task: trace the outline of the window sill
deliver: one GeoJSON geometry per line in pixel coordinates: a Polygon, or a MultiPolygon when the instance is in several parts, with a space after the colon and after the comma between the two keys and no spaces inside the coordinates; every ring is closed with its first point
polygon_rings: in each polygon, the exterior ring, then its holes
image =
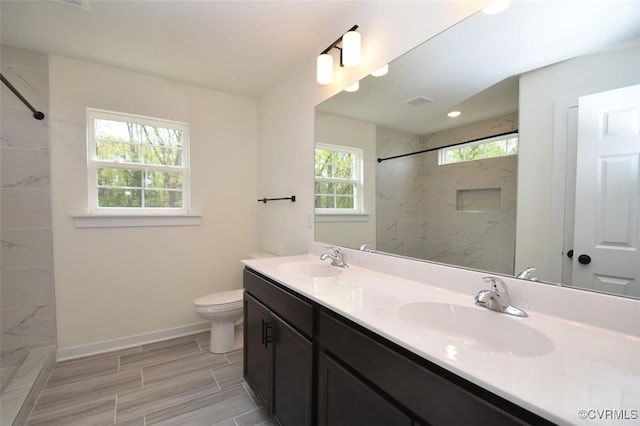
{"type": "Polygon", "coordinates": [[[123,227],[149,227],[172,226],[199,226],[201,221],[201,214],[190,214],[188,215],[74,215],[73,218],[75,228],[100,228],[123,227]]]}
{"type": "Polygon", "coordinates": [[[315,221],[318,222],[368,222],[370,214],[359,214],[355,213],[345,214],[323,214],[315,213],[315,221]]]}

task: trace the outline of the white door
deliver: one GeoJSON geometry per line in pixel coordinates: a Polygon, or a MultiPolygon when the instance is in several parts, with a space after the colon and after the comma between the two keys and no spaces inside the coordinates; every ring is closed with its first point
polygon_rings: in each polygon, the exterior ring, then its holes
{"type": "Polygon", "coordinates": [[[573,254],[573,286],[631,296],[640,297],[640,110],[640,84],[628,87],[582,97],[579,101],[578,147],[575,215],[575,226],[573,254]]]}

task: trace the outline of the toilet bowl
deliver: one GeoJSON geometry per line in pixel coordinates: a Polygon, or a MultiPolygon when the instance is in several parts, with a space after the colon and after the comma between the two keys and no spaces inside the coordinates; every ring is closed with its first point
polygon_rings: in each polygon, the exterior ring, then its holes
{"type": "Polygon", "coordinates": [[[209,350],[213,353],[225,353],[234,350],[235,346],[235,324],[241,319],[243,311],[243,289],[226,291],[209,294],[198,298],[194,301],[195,312],[203,318],[212,321],[211,330],[211,336],[209,350]]]}

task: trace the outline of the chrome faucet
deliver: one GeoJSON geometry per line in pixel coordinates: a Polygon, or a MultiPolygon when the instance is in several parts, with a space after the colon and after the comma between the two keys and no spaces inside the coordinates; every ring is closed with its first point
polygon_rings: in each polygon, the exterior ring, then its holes
{"type": "Polygon", "coordinates": [[[483,277],[485,282],[491,283],[492,288],[489,290],[481,290],[476,296],[474,300],[477,305],[484,307],[488,309],[520,317],[527,317],[527,314],[522,310],[511,305],[510,298],[506,284],[500,278],[491,276],[483,277]]]}
{"type": "Polygon", "coordinates": [[[370,252],[371,253],[375,253],[375,250],[368,247],[372,246],[372,244],[370,243],[363,243],[359,248],[360,251],[370,252]]]}
{"type": "Polygon", "coordinates": [[[527,267],[527,268],[517,275],[516,278],[528,280],[536,282],[540,282],[540,279],[537,278],[533,276],[534,271],[535,272],[536,268],[534,267],[527,267]]]}
{"type": "Polygon", "coordinates": [[[324,260],[328,258],[331,259],[331,265],[343,268],[347,268],[350,266],[344,262],[344,254],[339,247],[335,246],[328,246],[325,248],[332,250],[334,253],[322,253],[320,257],[321,260],[324,260]]]}

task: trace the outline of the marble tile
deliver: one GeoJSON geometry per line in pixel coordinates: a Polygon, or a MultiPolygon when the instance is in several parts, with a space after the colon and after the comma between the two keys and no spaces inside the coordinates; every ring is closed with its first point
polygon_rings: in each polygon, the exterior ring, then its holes
{"type": "Polygon", "coordinates": [[[512,248],[515,243],[515,226],[508,224],[499,224],[491,223],[489,224],[466,224],[464,229],[465,235],[465,244],[477,246],[482,246],[498,248],[512,248]]]}
{"type": "Polygon", "coordinates": [[[414,239],[418,238],[421,234],[421,227],[420,214],[418,214],[415,220],[402,220],[398,221],[397,226],[397,233],[398,239],[405,240],[414,239]]]}
{"type": "MultiPolygon", "coordinates": [[[[1,67],[2,73],[7,80],[33,105],[35,109],[43,112],[48,116],[49,94],[49,90],[48,71],[44,71],[26,68],[16,65],[3,63],[1,67]]],[[[2,107],[28,110],[24,104],[2,83],[2,107]]]]}
{"type": "Polygon", "coordinates": [[[53,251],[52,233],[50,229],[20,229],[18,230],[3,230],[0,232],[1,244],[1,267],[4,269],[11,269],[37,267],[51,267],[53,263],[53,251]]]}
{"type": "Polygon", "coordinates": [[[30,388],[26,387],[18,388],[5,391],[0,398],[0,425],[13,425],[16,417],[19,412],[22,405],[29,395],[30,388]]]}
{"type": "Polygon", "coordinates": [[[236,387],[218,392],[179,404],[174,405],[163,410],[159,410],[146,415],[146,425],[174,425],[207,426],[219,423],[250,411],[255,410],[253,403],[241,386],[236,387]]]}
{"type": "Polygon", "coordinates": [[[38,306],[52,304],[54,303],[54,291],[53,272],[51,268],[27,268],[23,269],[4,269],[0,271],[0,305],[2,309],[31,306],[38,306]]]}
{"type": "Polygon", "coordinates": [[[11,381],[14,375],[18,370],[19,366],[13,366],[9,367],[4,367],[0,369],[0,394],[3,393],[6,388],[11,381]]]}
{"type": "Polygon", "coordinates": [[[7,390],[24,387],[31,387],[37,380],[40,373],[45,367],[48,361],[53,355],[54,347],[44,347],[31,350],[25,360],[14,375],[11,382],[7,388],[7,390]]]}
{"type": "Polygon", "coordinates": [[[45,151],[29,150],[2,147],[0,181],[3,188],[49,189],[50,185],[50,174],[49,153],[45,151]]]}
{"type": "Polygon", "coordinates": [[[23,107],[19,108],[5,108],[3,107],[0,112],[0,136],[2,147],[8,147],[44,151],[49,151],[48,124],[47,120],[35,120],[31,111],[23,107]]]}
{"type": "Polygon", "coordinates": [[[136,353],[124,355],[120,357],[120,371],[124,371],[128,369],[145,367],[198,354],[202,353],[195,339],[191,341],[152,348],[136,353]]]}
{"type": "MultiPolygon", "coordinates": [[[[116,412],[116,420],[118,421],[137,416],[142,414],[160,410],[216,392],[220,390],[210,371],[206,370],[185,376],[183,376],[149,385],[141,389],[130,392],[123,393],[118,395],[118,404],[116,412]]],[[[149,414],[146,418],[147,425],[149,423],[149,414]]]]}
{"type": "Polygon", "coordinates": [[[31,348],[22,346],[14,348],[2,350],[0,353],[0,364],[3,368],[8,367],[19,367],[23,363],[27,356],[31,348]]]}
{"type": "Polygon", "coordinates": [[[142,388],[140,369],[136,369],[114,374],[109,374],[98,377],[72,383],[67,385],[44,389],[41,394],[32,414],[34,416],[38,416],[45,413],[91,402],[100,399],[113,397],[111,396],[142,388]]]}
{"type": "Polygon", "coordinates": [[[427,239],[436,242],[446,242],[454,244],[464,244],[464,226],[458,223],[452,222],[430,221],[427,225],[426,229],[427,239]]]}
{"type": "Polygon", "coordinates": [[[27,426],[43,425],[50,426],[105,426],[113,424],[116,401],[115,395],[108,398],[70,407],[36,416],[30,417],[27,426]]]}
{"type": "Polygon", "coordinates": [[[3,351],[8,349],[17,348],[25,346],[50,344],[54,344],[56,339],[55,316],[55,306],[51,305],[11,309],[4,309],[0,311],[2,334],[0,345],[3,351]]]}
{"type": "MultiPolygon", "coordinates": [[[[36,379],[35,382],[29,385],[30,390],[26,398],[22,404],[16,416],[14,424],[26,424],[26,423],[39,395],[45,384],[55,364],[55,346],[49,346],[47,348],[49,356],[45,359],[43,364],[39,365],[40,370],[36,379]]],[[[26,358],[28,359],[31,354],[26,358]]]]}
{"type": "Polygon", "coordinates": [[[0,190],[1,201],[1,225],[2,229],[22,228],[51,228],[51,203],[49,189],[34,190],[28,189],[13,189],[5,188],[0,190]]]}
{"type": "Polygon", "coordinates": [[[207,352],[155,365],[142,368],[144,386],[181,376],[200,371],[214,369],[229,365],[226,357],[221,354],[214,354],[207,352]]]}

